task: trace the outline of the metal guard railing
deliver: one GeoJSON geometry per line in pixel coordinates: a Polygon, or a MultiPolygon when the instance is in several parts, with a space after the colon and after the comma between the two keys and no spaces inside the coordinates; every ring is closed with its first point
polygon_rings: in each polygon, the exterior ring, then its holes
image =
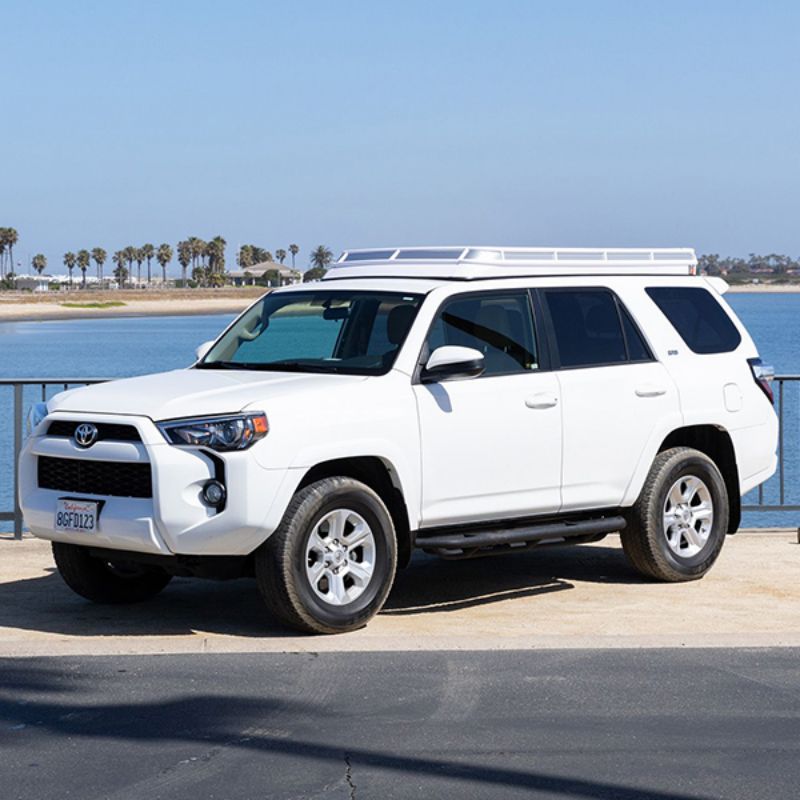
{"type": "MultiPolygon", "coordinates": [[[[24,438],[24,425],[27,406],[32,402],[29,392],[26,400],[26,388],[39,387],[41,401],[47,401],[48,388],[66,389],[73,387],[105,382],[109,378],[69,378],[49,379],[22,378],[18,379],[0,379],[0,389],[11,387],[13,391],[13,463],[10,470],[13,496],[13,508],[0,509],[0,522],[13,522],[14,539],[22,539],[23,520],[18,497],[18,461],[24,438]]],[[[785,406],[785,384],[800,382],[800,375],[781,375],[774,378],[773,385],[776,389],[776,409],[780,423],[777,476],[757,488],[757,502],[743,504],[742,510],[746,512],[800,512],[800,503],[787,503],[786,483],[787,475],[784,414],[785,406]],[[771,498],[775,494],[774,500],[766,498],[768,489],[771,498]],[[775,479],[778,488],[773,492],[775,479]]],[[[800,465],[800,436],[795,454],[800,465]]],[[[6,398],[0,397],[0,404],[6,398]]],[[[797,420],[800,414],[792,418],[797,420]]]]}
{"type": "MultiPolygon", "coordinates": [[[[13,508],[0,508],[0,522],[13,522],[14,539],[22,539],[23,519],[18,496],[18,462],[25,435],[24,427],[27,410],[32,401],[30,395],[26,398],[25,387],[39,387],[40,394],[38,400],[45,402],[48,398],[48,388],[57,387],[59,391],[73,387],[105,382],[108,378],[68,378],[50,379],[21,378],[17,379],[0,379],[0,389],[11,387],[13,392],[12,434],[13,438],[13,461],[10,472],[12,477],[11,484],[13,495],[13,508]]],[[[1,403],[7,398],[0,398],[1,403]]]]}

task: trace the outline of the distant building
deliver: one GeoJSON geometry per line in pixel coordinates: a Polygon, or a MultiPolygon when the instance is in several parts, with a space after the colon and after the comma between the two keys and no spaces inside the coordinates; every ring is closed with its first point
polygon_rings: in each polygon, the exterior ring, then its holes
{"type": "MultiPolygon", "coordinates": [[[[80,273],[77,275],[73,274],[71,281],[68,274],[51,275],[47,274],[17,275],[14,280],[16,288],[22,290],[31,290],[37,292],[46,292],[53,288],[72,286],[74,288],[81,288],[83,284],[83,278],[80,273]]],[[[105,277],[101,283],[95,275],[86,275],[86,284],[87,288],[118,288],[118,282],[112,277],[105,277]]]]}
{"type": "Polygon", "coordinates": [[[298,270],[277,263],[266,261],[235,271],[231,271],[226,274],[229,281],[235,286],[254,285],[262,279],[267,273],[274,272],[278,277],[276,285],[282,286],[300,283],[302,279],[302,273],[298,270]]]}
{"type": "Polygon", "coordinates": [[[35,292],[45,292],[49,291],[49,285],[53,280],[51,277],[42,275],[17,275],[14,280],[15,287],[20,290],[31,290],[35,292]]]}

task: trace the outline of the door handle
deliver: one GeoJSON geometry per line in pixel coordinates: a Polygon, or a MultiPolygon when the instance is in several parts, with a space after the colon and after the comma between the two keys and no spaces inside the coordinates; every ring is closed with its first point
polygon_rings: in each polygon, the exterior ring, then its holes
{"type": "Polygon", "coordinates": [[[525,404],[528,408],[535,409],[544,409],[551,408],[557,405],[558,401],[558,397],[552,394],[546,393],[539,393],[525,399],[525,404]]]}
{"type": "Polygon", "coordinates": [[[651,397],[656,397],[664,395],[667,391],[665,387],[652,384],[648,384],[640,386],[635,389],[635,394],[640,397],[646,398],[651,397]]]}

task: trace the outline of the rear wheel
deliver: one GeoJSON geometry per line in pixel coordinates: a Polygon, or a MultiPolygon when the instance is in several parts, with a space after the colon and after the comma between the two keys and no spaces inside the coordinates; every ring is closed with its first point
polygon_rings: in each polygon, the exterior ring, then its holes
{"type": "Polygon", "coordinates": [[[621,533],[623,549],[635,568],[645,576],[672,582],[699,579],[710,569],[718,556],[727,533],[729,514],[728,496],[724,480],[714,462],[700,451],[685,447],[678,447],[660,453],[655,459],[642,492],[630,513],[627,527],[621,533]]]}
{"type": "Polygon", "coordinates": [[[332,477],[313,483],[295,495],[278,529],[256,553],[255,570],[259,590],[269,610],[283,623],[305,632],[334,633],[350,631],[364,626],[382,607],[394,579],[397,558],[395,532],[391,517],[380,497],[366,485],[348,477],[332,477]]]}
{"type": "Polygon", "coordinates": [[[63,542],[53,542],[52,547],[54,558],[61,577],[74,592],[93,602],[103,604],[121,604],[139,602],[154,597],[168,584],[172,576],[159,566],[137,564],[122,560],[113,562],[91,556],[87,548],[63,542]]]}

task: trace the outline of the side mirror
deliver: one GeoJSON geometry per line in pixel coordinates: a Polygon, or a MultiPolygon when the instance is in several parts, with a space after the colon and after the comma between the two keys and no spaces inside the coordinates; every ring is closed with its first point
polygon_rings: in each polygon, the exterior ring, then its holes
{"type": "Polygon", "coordinates": [[[211,340],[203,343],[196,348],[195,351],[196,360],[199,361],[207,354],[215,342],[215,340],[211,340]]]}
{"type": "Polygon", "coordinates": [[[484,371],[485,366],[483,354],[477,349],[460,346],[442,346],[433,351],[423,369],[420,380],[425,383],[437,382],[447,380],[476,377],[484,371]]]}

